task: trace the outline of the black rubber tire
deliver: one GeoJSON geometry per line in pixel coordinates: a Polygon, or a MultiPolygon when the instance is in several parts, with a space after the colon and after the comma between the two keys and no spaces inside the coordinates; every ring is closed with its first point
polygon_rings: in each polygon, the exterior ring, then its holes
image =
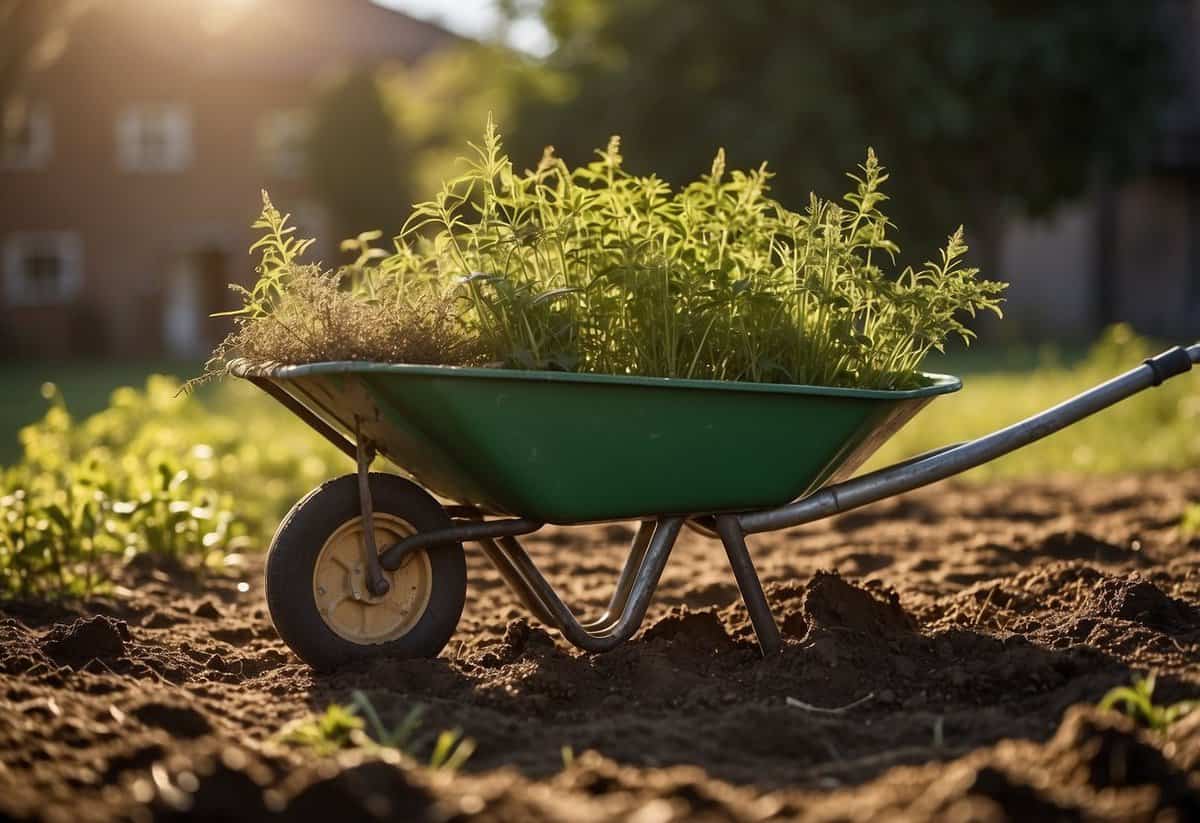
{"type": "MultiPolygon", "coordinates": [[[[325,541],[341,526],[361,513],[356,475],[350,474],[325,482],[294,505],[277,530],[266,558],[266,595],[269,612],[280,637],[303,660],[317,670],[328,670],[354,661],[382,657],[411,659],[436,657],[453,635],[466,601],[466,563],[462,544],[453,544],[429,550],[433,586],[427,608],[415,626],[400,638],[379,644],[357,644],[334,633],[320,615],[313,594],[313,570],[325,541]]],[[[371,473],[369,477],[374,511],[400,516],[420,532],[452,527],[453,523],[440,504],[417,484],[391,474],[371,473]]]]}

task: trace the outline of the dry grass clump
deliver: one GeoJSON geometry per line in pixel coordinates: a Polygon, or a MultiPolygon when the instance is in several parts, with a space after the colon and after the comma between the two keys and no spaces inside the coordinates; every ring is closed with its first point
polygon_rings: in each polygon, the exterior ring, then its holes
{"type": "Polygon", "coordinates": [[[370,264],[380,253],[369,245],[380,233],[370,231],[342,244],[345,251],[359,252],[356,262],[332,272],[298,262],[314,240],[294,237],[295,229],[263,192],[263,212],[253,227],[264,232],[251,249],[262,256],[256,270],[259,276],[253,288],[231,285],[244,301],[240,309],[223,314],[235,317],[236,328],[217,347],[200,377],[189,382],[189,388],[226,373],[232,361],[243,358],[258,363],[299,364],[347,360],[434,365],[481,365],[485,359],[480,339],[463,323],[452,292],[439,288],[432,281],[384,277],[370,264]]]}
{"type": "Polygon", "coordinates": [[[401,305],[391,300],[366,300],[356,290],[345,288],[353,272],[325,272],[315,266],[291,265],[285,273],[287,287],[273,300],[271,313],[239,318],[237,326],[215,352],[215,365],[227,363],[236,358],[290,364],[350,360],[416,364],[468,365],[481,363],[481,349],[477,340],[469,337],[457,318],[453,298],[423,290],[407,296],[401,305]]]}

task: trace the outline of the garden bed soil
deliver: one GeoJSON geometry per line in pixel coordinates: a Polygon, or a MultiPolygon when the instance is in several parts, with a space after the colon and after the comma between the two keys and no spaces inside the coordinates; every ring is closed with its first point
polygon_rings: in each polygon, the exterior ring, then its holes
{"type": "MultiPolygon", "coordinates": [[[[1158,700],[1169,702],[1200,695],[1200,542],[1183,538],[1176,527],[1187,501],[1200,499],[1200,472],[1170,475],[936,487],[791,532],[753,537],[751,547],[786,639],[782,654],[761,661],[719,544],[689,532],[681,538],[640,637],[607,656],[581,655],[524,616],[496,574],[471,550],[468,605],[458,633],[437,661],[380,661],[320,677],[297,661],[271,628],[262,596],[261,557],[251,557],[241,576],[200,578],[141,559],[124,571],[114,592],[71,607],[11,602],[0,607],[0,818],[85,821],[107,819],[255,819],[282,812],[291,819],[522,820],[777,820],[924,819],[1200,820],[1200,712],[1157,734],[1093,706],[1108,690],[1147,670],[1158,671],[1158,700]],[[347,753],[325,761],[273,741],[283,724],[351,696],[365,690],[386,721],[397,724],[417,702],[426,706],[414,760],[392,754],[347,753]],[[476,753],[457,775],[420,768],[439,730],[459,727],[477,743],[476,753]]],[[[548,530],[526,541],[531,553],[571,602],[593,610],[603,606],[632,531],[624,525],[548,530]]]]}

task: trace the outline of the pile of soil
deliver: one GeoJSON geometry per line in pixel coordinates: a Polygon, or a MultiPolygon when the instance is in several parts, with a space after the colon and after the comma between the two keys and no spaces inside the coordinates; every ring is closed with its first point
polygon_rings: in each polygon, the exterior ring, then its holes
{"type": "MultiPolygon", "coordinates": [[[[278,639],[265,612],[259,569],[238,578],[203,578],[142,563],[128,568],[111,594],[78,604],[0,603],[0,820],[194,819],[629,820],[652,823],[676,820],[1021,819],[1102,820],[1200,819],[1200,712],[1156,733],[1094,706],[1107,690],[1149,670],[1158,672],[1158,702],[1200,697],[1200,545],[1176,529],[1183,507],[1200,496],[1200,472],[1103,480],[940,486],[794,531],[753,537],[750,545],[786,639],[782,654],[761,660],[720,545],[690,532],[682,536],[640,637],[608,655],[585,656],[523,614],[497,574],[471,551],[469,603],[457,636],[437,661],[377,661],[320,677],[299,662],[278,639]],[[278,743],[281,726],[335,702],[348,703],[354,690],[364,690],[387,724],[396,726],[417,703],[426,708],[412,755],[359,751],[325,759],[278,743]],[[475,756],[456,774],[423,768],[440,730],[459,728],[476,742],[475,756]]],[[[603,609],[633,530],[613,525],[545,530],[526,541],[531,554],[579,612],[603,609]]]]}

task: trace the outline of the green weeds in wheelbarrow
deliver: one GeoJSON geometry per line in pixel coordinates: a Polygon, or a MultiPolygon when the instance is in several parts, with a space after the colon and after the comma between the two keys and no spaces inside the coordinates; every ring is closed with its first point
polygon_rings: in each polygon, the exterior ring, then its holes
{"type": "Polygon", "coordinates": [[[960,226],[933,261],[899,269],[893,224],[882,210],[887,173],[872,151],[851,178],[854,189],[839,202],[813,197],[802,211],[793,211],[771,198],[769,170],[729,171],[720,151],[707,174],[676,191],[656,176],[638,176],[627,171],[615,136],[590,164],[571,169],[549,149],[535,169],[518,174],[491,121],[480,146],[473,145],[464,174],[448,182],[433,200],[418,204],[391,249],[375,248],[380,232],[366,232],[342,245],[357,258],[339,270],[324,273],[302,263],[308,245],[266,197],[260,222],[258,281],[251,289],[234,286],[243,299],[236,329],[216,352],[207,373],[219,374],[234,358],[292,364],[346,359],[448,365],[489,362],[507,368],[904,390],[921,385],[920,362],[954,336],[968,341],[974,334],[962,322],[980,311],[998,311],[1003,284],[982,280],[962,261],[968,249],[960,226]]]}

